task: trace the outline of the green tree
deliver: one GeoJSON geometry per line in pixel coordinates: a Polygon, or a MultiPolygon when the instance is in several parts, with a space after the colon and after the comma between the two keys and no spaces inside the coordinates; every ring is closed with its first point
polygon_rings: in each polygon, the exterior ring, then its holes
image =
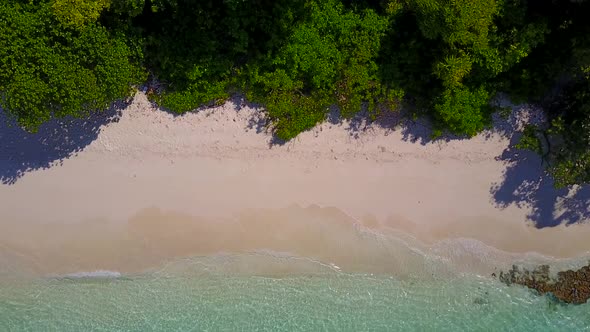
{"type": "Polygon", "coordinates": [[[139,65],[142,53],[137,47],[131,46],[125,36],[110,32],[96,22],[98,7],[77,9],[79,14],[65,15],[67,2],[40,2],[36,3],[13,1],[0,4],[0,106],[17,120],[20,125],[30,131],[34,131],[44,122],[54,117],[74,116],[79,117],[86,116],[90,111],[107,108],[112,101],[129,96],[133,85],[142,81],[144,75],[139,65]]]}
{"type": "Polygon", "coordinates": [[[547,110],[552,113],[553,117],[551,124],[544,133],[551,143],[548,153],[550,160],[549,170],[553,176],[557,187],[562,187],[575,184],[583,184],[590,183],[590,77],[586,76],[568,85],[550,105],[547,110]]]}
{"type": "MultiPolygon", "coordinates": [[[[534,100],[544,107],[549,120],[549,126],[539,129],[536,137],[541,137],[547,150],[542,153],[549,166],[549,171],[553,176],[557,187],[579,184],[590,183],[590,106],[590,42],[590,26],[587,19],[590,14],[590,2],[583,0],[579,1],[559,0],[553,1],[529,2],[525,7],[528,17],[541,18],[547,26],[546,42],[539,46],[523,61],[511,71],[506,74],[507,87],[512,92],[522,97],[534,100]]],[[[535,145],[523,144],[523,146],[534,149],[535,145]]]]}
{"type": "Polygon", "coordinates": [[[82,28],[90,23],[96,22],[103,11],[110,6],[110,0],[53,0],[51,6],[52,12],[57,20],[63,25],[67,27],[78,28],[82,28]]]}
{"type": "Polygon", "coordinates": [[[393,109],[402,96],[402,91],[394,85],[385,85],[381,83],[378,73],[379,69],[377,62],[381,40],[388,26],[388,18],[380,15],[371,9],[358,10],[346,8],[339,1],[331,0],[318,2],[312,1],[308,2],[306,7],[308,15],[302,22],[294,27],[292,32],[280,49],[269,57],[262,59],[248,68],[247,88],[249,98],[264,103],[279,138],[288,139],[324,120],[330,105],[337,104],[344,116],[349,116],[359,111],[364,101],[373,115],[385,104],[393,109]]]}
{"type": "Polygon", "coordinates": [[[286,37],[294,24],[302,14],[304,0],[281,0],[277,1],[263,0],[244,1],[240,0],[228,0],[223,2],[207,1],[166,1],[154,2],[149,9],[144,8],[142,22],[146,40],[147,65],[156,77],[166,84],[167,90],[155,98],[160,105],[173,111],[180,113],[192,110],[201,105],[216,101],[224,100],[230,92],[241,86],[242,73],[245,65],[267,55],[283,44],[286,37]]]}
{"type": "Polygon", "coordinates": [[[590,23],[590,2],[586,0],[527,1],[521,0],[211,0],[5,0],[0,5],[0,106],[22,126],[33,131],[50,118],[69,116],[83,117],[93,110],[103,109],[115,100],[129,96],[134,85],[144,82],[149,71],[165,88],[149,95],[161,106],[181,114],[205,104],[224,101],[234,91],[246,92],[248,99],[264,104],[277,137],[288,140],[325,119],[330,106],[337,105],[343,116],[348,117],[365,108],[373,118],[385,110],[395,110],[402,101],[413,110],[434,119],[437,134],[445,130],[464,135],[475,135],[490,123],[490,100],[500,89],[522,99],[544,102],[550,122],[547,128],[528,128],[519,147],[542,151],[559,186],[590,182],[590,23]]]}
{"type": "Polygon", "coordinates": [[[384,53],[384,78],[392,80],[399,80],[415,100],[415,104],[431,114],[439,129],[448,129],[457,134],[475,135],[490,123],[490,112],[489,101],[497,89],[496,77],[524,59],[530,51],[543,40],[545,29],[543,22],[526,22],[524,18],[525,14],[519,1],[461,0],[415,0],[399,1],[395,0],[388,3],[388,7],[393,15],[400,17],[393,26],[394,33],[384,53]],[[411,31],[403,34],[397,34],[398,31],[411,31]],[[401,76],[411,77],[409,81],[401,76]]]}

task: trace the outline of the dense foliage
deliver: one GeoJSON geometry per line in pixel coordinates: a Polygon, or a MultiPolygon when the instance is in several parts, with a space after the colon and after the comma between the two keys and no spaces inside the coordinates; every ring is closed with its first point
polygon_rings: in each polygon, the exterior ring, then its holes
{"type": "Polygon", "coordinates": [[[242,92],[251,100],[265,105],[272,129],[279,138],[287,140],[323,121],[330,107],[337,104],[342,116],[349,117],[364,108],[371,117],[397,110],[401,104],[418,115],[431,117],[436,127],[435,135],[446,131],[471,137],[490,124],[491,112],[490,101],[498,91],[508,92],[514,98],[539,102],[545,106],[551,121],[547,128],[528,127],[520,146],[539,150],[560,185],[590,182],[590,20],[590,2],[582,0],[222,0],[4,0],[0,5],[0,106],[31,132],[51,117],[84,116],[90,111],[104,109],[113,101],[130,95],[134,86],[145,83],[149,75],[162,84],[150,93],[150,98],[172,112],[183,113],[204,105],[222,102],[233,92],[242,92]]]}
{"type": "Polygon", "coordinates": [[[548,127],[527,129],[524,134],[522,145],[537,151],[542,155],[558,187],[575,184],[590,183],[590,22],[588,18],[590,14],[590,2],[585,0],[532,1],[527,8],[527,17],[544,20],[547,27],[544,43],[532,51],[514,70],[504,77],[504,89],[516,96],[537,101],[545,108],[549,121],[548,127]]]}
{"type": "Polygon", "coordinates": [[[72,115],[83,116],[91,110],[105,108],[115,100],[129,95],[131,86],[144,80],[143,70],[140,66],[141,50],[138,45],[118,31],[110,31],[95,22],[104,6],[100,2],[81,8],[79,12],[73,12],[71,6],[80,1],[61,1],[34,3],[27,1],[11,1],[0,4],[0,105],[16,118],[21,126],[34,132],[41,123],[51,118],[72,115]]]}

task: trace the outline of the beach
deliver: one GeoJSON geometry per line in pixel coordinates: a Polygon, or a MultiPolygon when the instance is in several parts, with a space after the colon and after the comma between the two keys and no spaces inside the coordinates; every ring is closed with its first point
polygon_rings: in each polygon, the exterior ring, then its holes
{"type": "MultiPolygon", "coordinates": [[[[571,200],[586,203],[583,189],[568,202],[578,210],[571,211],[563,202],[568,192],[554,190],[542,172],[539,158],[522,150],[520,158],[506,159],[512,133],[532,109],[524,107],[511,120],[498,119],[496,128],[470,139],[429,140],[427,127],[419,122],[405,123],[395,114],[381,123],[328,121],[286,143],[276,144],[264,127],[264,113],[237,98],[222,106],[180,116],[176,116],[154,108],[141,91],[130,105],[120,111],[116,121],[102,126],[95,139],[69,157],[53,161],[54,166],[30,170],[12,178],[14,183],[8,183],[6,173],[0,191],[3,242],[26,251],[26,236],[13,237],[10,231],[31,232],[31,236],[42,229],[68,229],[81,233],[101,223],[122,224],[153,214],[183,215],[189,220],[233,219],[249,210],[264,215],[264,210],[280,214],[290,206],[332,208],[346,222],[357,223],[374,230],[394,229],[408,234],[427,244],[454,238],[473,239],[500,250],[515,253],[535,252],[552,257],[567,258],[585,254],[590,248],[586,241],[590,232],[584,209],[588,205],[572,204],[571,200]]],[[[27,151],[28,155],[20,156],[7,148],[25,139],[8,134],[9,141],[1,155],[5,169],[16,169],[27,158],[39,158],[38,154],[52,154],[51,147],[27,151]]],[[[191,222],[169,228],[162,217],[157,223],[164,233],[182,232],[183,227],[191,228],[191,222]]],[[[58,134],[61,139],[76,140],[76,135],[84,135],[75,125],[58,134]]],[[[264,232],[264,227],[259,227],[251,233],[264,232]]],[[[242,228],[249,229],[248,221],[243,221],[242,228]]],[[[308,210],[309,216],[320,213],[308,210]]]]}
{"type": "MultiPolygon", "coordinates": [[[[64,294],[78,291],[51,278],[97,278],[106,280],[138,277],[146,287],[188,287],[196,292],[213,277],[215,288],[240,276],[263,298],[276,296],[272,287],[252,277],[271,277],[287,284],[307,275],[335,275],[343,284],[313,278],[315,293],[324,281],[336,289],[361,289],[372,282],[396,292],[409,292],[421,300],[425,293],[404,284],[416,278],[431,283],[424,289],[441,289],[442,298],[432,299],[432,303],[459,295],[461,280],[467,279],[465,289],[509,292],[490,276],[515,264],[529,265],[546,264],[563,268],[584,265],[590,256],[587,188],[555,189],[544,174],[539,156],[510,148],[524,123],[534,117],[534,107],[518,106],[510,119],[495,118],[495,127],[475,137],[430,140],[427,122],[404,120],[398,113],[370,124],[361,118],[350,121],[331,119],[288,142],[276,142],[265,127],[264,112],[237,97],[217,107],[177,116],[155,108],[140,91],[129,105],[111,113],[108,121],[102,118],[48,126],[34,136],[12,127],[3,128],[1,153],[0,218],[1,277],[5,280],[50,280],[52,292],[65,286],[64,294]],[[181,281],[158,286],[163,276],[181,281]],[[354,276],[371,276],[369,281],[354,276]],[[443,278],[451,283],[437,284],[443,278]]],[[[107,282],[79,292],[116,292],[113,287],[129,285],[107,282]]],[[[22,299],[34,293],[8,292],[8,285],[3,292],[12,299],[22,299]]],[[[27,284],[19,289],[32,292],[42,286],[27,284]]],[[[9,306],[3,309],[17,317],[20,311],[9,306]]],[[[517,293],[527,299],[534,302],[532,293],[517,293]]],[[[171,300],[178,289],[166,288],[171,300]]],[[[584,326],[585,320],[573,320],[575,326],[584,326]]],[[[52,299],[68,307],[58,295],[52,299]]],[[[230,290],[222,296],[238,296],[230,290]]]]}
{"type": "Polygon", "coordinates": [[[590,44],[590,1],[352,1],[330,0],[272,1],[85,1],[2,1],[0,12],[0,332],[223,331],[590,331],[590,44]]]}

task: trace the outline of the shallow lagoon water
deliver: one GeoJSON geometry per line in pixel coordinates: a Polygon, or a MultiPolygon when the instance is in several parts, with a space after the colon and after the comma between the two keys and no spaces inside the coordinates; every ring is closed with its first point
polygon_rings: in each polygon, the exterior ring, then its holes
{"type": "Polygon", "coordinates": [[[37,279],[3,281],[0,286],[0,330],[5,331],[326,331],[584,331],[590,330],[590,304],[568,305],[558,303],[549,296],[540,296],[522,287],[505,285],[492,278],[467,273],[442,278],[417,276],[396,277],[384,275],[340,272],[337,267],[307,262],[301,265],[301,260],[257,254],[257,265],[268,259],[268,265],[296,268],[298,272],[268,275],[242,271],[230,271],[225,267],[253,262],[249,255],[221,255],[180,260],[157,270],[135,275],[122,275],[115,272],[103,271],[37,279]]]}
{"type": "Polygon", "coordinates": [[[287,214],[256,215],[234,221],[222,222],[150,214],[119,228],[109,228],[102,223],[74,226],[31,227],[5,236],[0,245],[0,331],[448,331],[590,331],[590,304],[566,305],[522,287],[503,284],[491,275],[509,268],[513,263],[530,268],[547,263],[556,271],[587,264],[588,254],[575,259],[555,259],[532,253],[507,253],[473,239],[457,238],[426,244],[403,232],[365,227],[337,211],[313,208],[289,210],[287,214]]]}

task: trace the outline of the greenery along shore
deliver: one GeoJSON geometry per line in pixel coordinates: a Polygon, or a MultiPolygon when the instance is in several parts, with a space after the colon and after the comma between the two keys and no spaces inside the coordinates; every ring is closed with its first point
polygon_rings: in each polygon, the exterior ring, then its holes
{"type": "Polygon", "coordinates": [[[249,100],[265,104],[275,135],[286,140],[324,120],[329,106],[337,104],[343,116],[349,117],[366,105],[372,118],[404,107],[434,120],[436,135],[446,131],[471,137],[490,124],[490,101],[497,92],[506,92],[515,100],[542,103],[551,122],[545,128],[528,127],[520,146],[538,150],[547,162],[558,186],[590,182],[590,20],[590,1],[573,0],[219,0],[4,0],[0,5],[0,105],[24,128],[32,132],[50,118],[70,115],[82,117],[132,93],[132,88],[154,77],[165,87],[151,94],[152,99],[164,108],[180,114],[204,104],[220,102],[236,91],[245,93],[249,100]]]}

